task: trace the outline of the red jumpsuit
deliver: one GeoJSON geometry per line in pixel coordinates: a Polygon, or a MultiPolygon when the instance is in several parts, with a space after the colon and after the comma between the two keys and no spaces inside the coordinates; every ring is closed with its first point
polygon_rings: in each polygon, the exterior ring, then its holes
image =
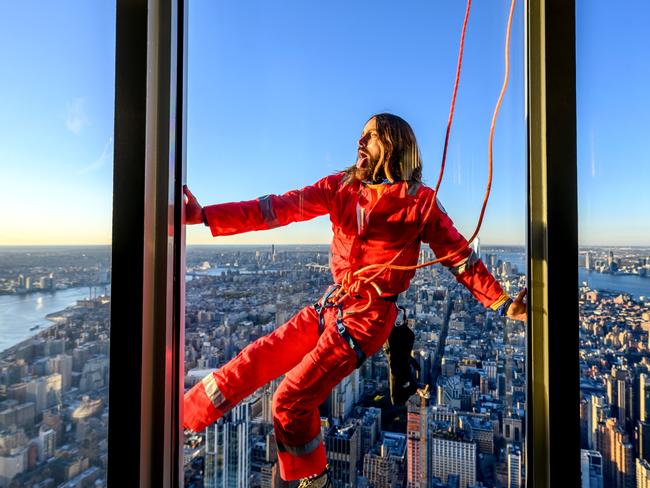
{"type": "MultiPolygon", "coordinates": [[[[203,208],[213,236],[268,229],[329,214],[333,231],[331,269],[335,282],[340,283],[347,270],[356,270],[370,264],[388,263],[399,252],[395,265],[413,265],[417,263],[421,241],[427,243],[437,256],[444,256],[462,247],[465,251],[443,262],[483,305],[495,309],[509,298],[491,274],[467,246],[467,242],[438,203],[432,190],[424,185],[398,182],[385,187],[378,198],[373,189],[360,182],[343,183],[343,172],[323,178],[313,185],[281,195],[270,195],[249,201],[208,206],[203,208]]],[[[336,326],[336,308],[324,310],[325,329],[319,335],[319,318],[314,306],[308,306],[274,331],[249,345],[227,364],[210,374],[186,393],[184,403],[184,426],[194,431],[200,431],[223,415],[240,401],[273,379],[286,374],[273,397],[273,410],[281,477],[287,481],[321,473],[328,462],[320,433],[319,405],[324,402],[333,388],[356,367],[357,355],[340,334],[336,326]]],[[[348,297],[343,302],[344,326],[367,356],[374,354],[387,340],[397,314],[395,302],[376,297],[369,308],[361,313],[349,313],[367,306],[366,298],[348,297]]],[[[375,280],[385,298],[397,295],[407,289],[415,271],[384,270],[375,280]]]]}

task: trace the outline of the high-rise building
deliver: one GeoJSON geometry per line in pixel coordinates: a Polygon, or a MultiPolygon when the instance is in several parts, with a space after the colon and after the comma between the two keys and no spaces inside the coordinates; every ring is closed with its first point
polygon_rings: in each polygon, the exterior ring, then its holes
{"type": "Polygon", "coordinates": [[[460,481],[459,488],[467,488],[476,484],[477,478],[477,445],[473,442],[466,440],[462,434],[452,432],[441,423],[432,428],[429,438],[429,460],[432,476],[439,478],[446,483],[448,476],[454,474],[458,476],[460,481]]]}
{"type": "Polygon", "coordinates": [[[50,407],[55,405],[61,401],[62,374],[54,373],[50,375],[36,378],[28,382],[26,386],[26,400],[35,404],[37,414],[50,407]]]}
{"type": "Polygon", "coordinates": [[[329,416],[334,419],[338,419],[342,421],[348,418],[355,404],[359,401],[361,392],[361,382],[359,369],[355,369],[351,374],[346,377],[334,388],[330,394],[329,402],[330,408],[329,416]]]}
{"type": "Polygon", "coordinates": [[[430,470],[427,439],[428,425],[428,412],[425,400],[415,397],[408,402],[407,425],[407,488],[425,488],[429,486],[430,470]]]}
{"type": "Polygon", "coordinates": [[[209,488],[248,488],[250,484],[251,465],[250,467],[251,449],[249,436],[250,426],[250,401],[244,401],[233,408],[230,412],[206,429],[205,460],[204,487],[209,488]]]}
{"type": "Polygon", "coordinates": [[[610,375],[608,375],[606,380],[607,386],[607,400],[612,408],[611,415],[616,417],[620,426],[628,432],[632,432],[634,415],[633,412],[633,383],[630,371],[627,369],[613,367],[610,375]]]}
{"type": "Polygon", "coordinates": [[[53,429],[46,425],[42,425],[39,429],[38,438],[38,451],[39,461],[43,462],[53,456],[56,445],[56,433],[53,429]]]}
{"type": "Polygon", "coordinates": [[[628,436],[624,429],[619,425],[616,418],[609,418],[603,423],[599,424],[598,431],[597,450],[602,454],[603,460],[603,471],[604,485],[610,488],[627,488],[631,487],[634,480],[634,462],[633,447],[629,440],[628,436]]]}
{"type": "Polygon", "coordinates": [[[367,478],[374,488],[389,488],[397,486],[403,486],[404,482],[405,474],[404,466],[406,457],[406,435],[390,432],[384,432],[382,435],[382,440],[374,446],[370,453],[366,454],[363,465],[363,476],[367,478]]]}
{"type": "Polygon", "coordinates": [[[268,424],[273,424],[273,413],[272,411],[273,397],[281,381],[281,378],[276,378],[263,387],[262,386],[263,391],[261,400],[262,404],[262,421],[268,424]]]}
{"type": "Polygon", "coordinates": [[[359,420],[358,420],[360,432],[360,450],[363,456],[364,455],[369,452],[372,447],[380,440],[381,430],[381,408],[373,407],[366,408],[356,407],[356,415],[359,420]]]}
{"type": "Polygon", "coordinates": [[[511,415],[513,416],[508,416],[503,419],[503,436],[506,441],[518,443],[522,442],[523,438],[523,419],[515,415],[511,415]]]}
{"type": "Polygon", "coordinates": [[[273,463],[266,463],[260,467],[260,488],[278,488],[281,486],[281,482],[279,474],[279,467],[276,461],[273,463]]]}
{"type": "Polygon", "coordinates": [[[608,418],[610,414],[610,409],[605,397],[601,395],[592,395],[587,398],[589,403],[588,416],[588,445],[589,449],[594,450],[597,448],[597,438],[598,424],[604,422],[606,418],[608,418]]]}
{"type": "Polygon", "coordinates": [[[636,459],[636,488],[650,488],[650,464],[647,460],[636,459]]]}
{"type": "Polygon", "coordinates": [[[643,373],[639,375],[639,419],[643,422],[650,422],[650,376],[643,373]]]}
{"type": "Polygon", "coordinates": [[[507,448],[507,469],[508,475],[507,488],[523,488],[522,461],[521,451],[518,445],[509,444],[507,448]]]}
{"type": "Polygon", "coordinates": [[[73,363],[72,356],[64,354],[59,354],[48,359],[48,368],[51,373],[59,373],[62,377],[62,389],[64,393],[71,387],[72,371],[72,365],[73,363]]]}
{"type": "Polygon", "coordinates": [[[604,488],[603,469],[603,461],[602,456],[598,451],[581,449],[581,488],[604,488]]]}
{"type": "Polygon", "coordinates": [[[635,436],[637,453],[637,457],[643,460],[650,461],[650,422],[644,422],[640,420],[637,423],[635,430],[635,436]]]}
{"type": "Polygon", "coordinates": [[[331,477],[335,486],[343,488],[351,488],[356,486],[357,479],[356,472],[357,463],[360,459],[359,444],[359,434],[356,423],[352,423],[341,427],[333,426],[328,430],[325,436],[325,445],[331,472],[331,477]]]}
{"type": "Polygon", "coordinates": [[[458,416],[460,428],[470,433],[473,441],[477,444],[478,452],[482,454],[493,455],[494,453],[494,429],[488,415],[474,414],[468,415],[462,414],[458,416]]]}

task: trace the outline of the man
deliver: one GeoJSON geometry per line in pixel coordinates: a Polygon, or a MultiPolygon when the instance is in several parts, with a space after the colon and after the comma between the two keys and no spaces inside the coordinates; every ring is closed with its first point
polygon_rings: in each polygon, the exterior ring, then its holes
{"type": "Polygon", "coordinates": [[[348,293],[339,293],[335,285],[315,306],[307,306],[286,323],[248,346],[226,365],[207,376],[185,395],[185,427],[199,432],[231,409],[234,405],[274,378],[286,374],[273,397],[273,412],[281,477],[286,480],[302,479],[301,487],[330,486],[326,455],[320,433],[319,405],[324,402],[333,388],[386,342],[396,319],[398,294],[407,289],[415,270],[375,269],[365,275],[369,281],[351,280],[352,273],[368,265],[390,263],[394,265],[411,266],[417,263],[421,241],[427,243],[438,257],[450,256],[442,261],[483,305],[516,320],[526,320],[525,290],[513,301],[502,289],[455,228],[431,189],[421,183],[422,163],[414,132],[404,120],[392,114],[377,114],[366,123],[359,140],[357,163],[344,171],[321,179],[313,185],[281,195],[268,195],[255,200],[202,207],[187,188],[186,219],[188,224],[206,224],[214,236],[268,229],[329,214],[333,230],[331,270],[336,285],[345,284],[348,293]]]}

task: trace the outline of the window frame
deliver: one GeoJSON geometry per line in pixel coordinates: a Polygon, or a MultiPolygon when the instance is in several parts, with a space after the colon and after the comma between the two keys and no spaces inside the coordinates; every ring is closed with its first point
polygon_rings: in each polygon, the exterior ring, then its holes
{"type": "Polygon", "coordinates": [[[111,328],[108,448],[108,485],[170,487],[183,485],[183,435],[182,422],[184,323],[185,230],[183,224],[182,188],[185,178],[186,36],[186,3],[182,0],[116,0],[116,69],[113,219],[111,328]]]}
{"type": "Polygon", "coordinates": [[[526,37],[528,152],[528,216],[527,220],[529,305],[527,366],[528,396],[527,402],[526,479],[527,487],[580,486],[579,356],[577,157],[576,107],[575,0],[526,0],[526,37]]]}
{"type": "MultiPolygon", "coordinates": [[[[185,177],[187,42],[187,3],[183,0],[117,0],[116,33],[116,78],[112,273],[108,486],[127,485],[166,487],[183,486],[182,399],[183,395],[185,232],[182,223],[182,187],[185,177]]],[[[527,486],[536,488],[580,483],[578,325],[577,178],[575,48],[575,0],[525,0],[528,149],[528,203],[527,222],[529,290],[527,436],[525,451],[527,486]]]]}

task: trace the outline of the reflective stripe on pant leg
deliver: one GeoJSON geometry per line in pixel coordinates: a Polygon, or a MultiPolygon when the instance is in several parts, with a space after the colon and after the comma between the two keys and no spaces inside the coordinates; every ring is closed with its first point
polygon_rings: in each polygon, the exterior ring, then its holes
{"type": "Polygon", "coordinates": [[[218,410],[224,413],[230,410],[232,407],[231,403],[225,398],[223,394],[219,389],[216,382],[214,375],[212,373],[203,378],[202,383],[205,389],[206,394],[211,401],[214,407],[218,410]]]}
{"type": "Polygon", "coordinates": [[[201,431],[228,411],[241,400],[271,380],[283,374],[297,364],[307,352],[313,348],[318,339],[318,318],[312,307],[306,307],[294,317],[271,333],[257,340],[245,348],[233,359],[221,368],[206,377],[185,394],[184,403],[184,426],[197,432],[201,431]]]}
{"type": "MultiPolygon", "coordinates": [[[[205,429],[209,425],[223,415],[225,411],[218,410],[213,400],[207,393],[204,381],[200,381],[184,395],[184,427],[192,430],[195,432],[199,432],[205,429]]],[[[212,372],[208,375],[214,379],[212,372]]]]}
{"type": "Polygon", "coordinates": [[[284,480],[295,480],[321,474],[327,465],[327,457],[324,445],[321,441],[315,450],[303,456],[295,456],[285,451],[278,451],[278,457],[280,472],[280,477],[284,480]]]}
{"type": "Polygon", "coordinates": [[[273,402],[274,426],[278,445],[282,444],[284,449],[278,452],[281,476],[286,480],[294,480],[320,473],[325,469],[327,462],[324,446],[320,438],[321,427],[318,406],[323,402],[338,383],[355,369],[357,359],[355,354],[340,336],[334,325],[336,311],[330,308],[325,311],[326,327],[315,348],[307,354],[297,366],[288,372],[276,391],[273,402]],[[317,443],[317,447],[313,451],[309,451],[317,443]]]}
{"type": "Polygon", "coordinates": [[[300,446],[286,446],[281,442],[276,440],[279,452],[287,452],[294,456],[304,456],[310,453],[316,449],[322,440],[320,432],[312,440],[300,446]]]}
{"type": "Polygon", "coordinates": [[[223,395],[233,406],[251,394],[260,387],[287,372],[302,360],[303,356],[314,347],[318,339],[318,318],[313,308],[309,306],[304,308],[286,323],[279,327],[269,334],[258,339],[244,348],[237,356],[215,372],[216,384],[223,395]]]}

